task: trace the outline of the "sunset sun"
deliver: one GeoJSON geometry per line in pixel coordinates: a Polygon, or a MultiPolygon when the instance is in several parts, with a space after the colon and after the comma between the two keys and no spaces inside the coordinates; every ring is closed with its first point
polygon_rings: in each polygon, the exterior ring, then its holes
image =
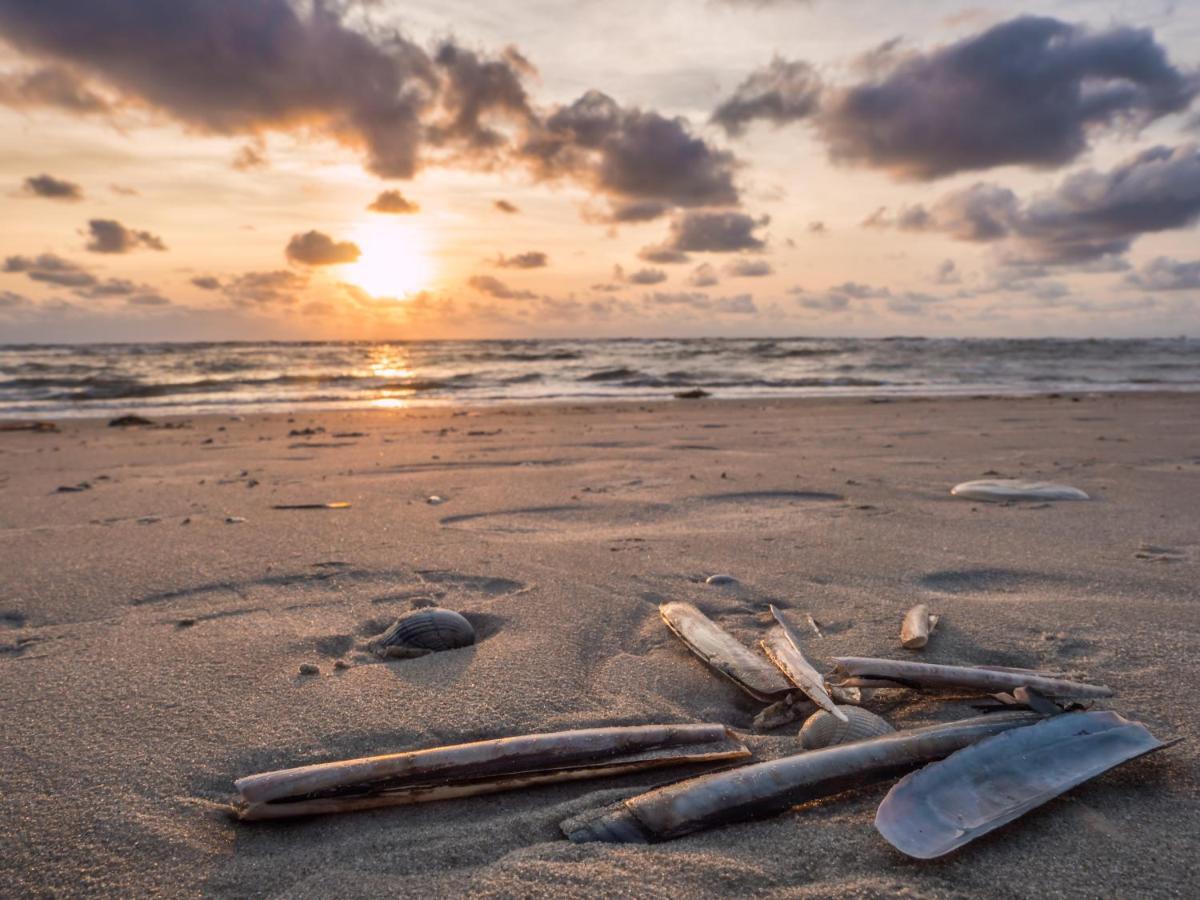
{"type": "Polygon", "coordinates": [[[433,275],[433,265],[429,252],[429,242],[425,231],[413,222],[366,222],[352,233],[354,243],[362,250],[359,260],[342,268],[345,279],[377,297],[403,298],[420,292],[428,287],[433,275]]]}

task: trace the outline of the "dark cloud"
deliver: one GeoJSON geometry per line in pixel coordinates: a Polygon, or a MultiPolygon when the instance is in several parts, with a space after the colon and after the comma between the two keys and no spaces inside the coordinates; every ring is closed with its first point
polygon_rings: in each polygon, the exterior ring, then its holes
{"type": "Polygon", "coordinates": [[[249,171],[267,167],[268,163],[263,147],[259,144],[251,143],[240,148],[231,162],[231,167],[237,171],[249,171]]]}
{"type": "Polygon", "coordinates": [[[418,204],[404,197],[399,190],[384,190],[376,198],[367,208],[368,210],[381,213],[398,214],[413,214],[421,210],[418,204]]]}
{"type": "Polygon", "coordinates": [[[528,251],[508,257],[501,255],[496,259],[496,265],[503,268],[529,269],[545,267],[548,263],[548,258],[546,253],[538,251],[528,251]]]}
{"type": "Polygon", "coordinates": [[[624,107],[600,91],[589,91],[571,104],[557,109],[525,142],[521,154],[538,176],[547,179],[570,177],[583,182],[611,200],[613,221],[640,221],[660,216],[675,207],[722,206],[738,204],[739,196],[733,180],[736,161],[731,153],[713,148],[702,139],[692,134],[685,119],[665,117],[656,112],[624,107]]]}
{"type": "Polygon", "coordinates": [[[109,254],[124,254],[140,248],[162,251],[167,249],[161,238],[147,231],[129,229],[116,220],[102,219],[93,219],[88,221],[88,232],[90,236],[85,248],[91,252],[109,254]]]}
{"type": "Polygon", "coordinates": [[[26,71],[0,73],[0,104],[14,108],[47,107],[57,108],[78,115],[107,114],[113,110],[109,101],[89,88],[73,71],[61,66],[47,66],[26,71]]]}
{"type": "Polygon", "coordinates": [[[445,111],[445,119],[429,128],[428,139],[436,145],[452,145],[467,153],[496,150],[509,143],[506,135],[487,123],[496,117],[528,127],[537,120],[520,78],[533,72],[533,67],[512,47],[506,48],[500,59],[488,60],[451,42],[445,42],[437,50],[434,61],[444,78],[440,99],[445,111]]]}
{"type": "Polygon", "coordinates": [[[811,221],[807,227],[807,231],[811,234],[823,235],[827,233],[827,227],[823,221],[811,221]]]}
{"type": "Polygon", "coordinates": [[[644,261],[657,264],[680,264],[690,261],[690,256],[683,251],[667,246],[654,245],[643,247],[638,254],[638,258],[644,261]]]}
{"type": "Polygon", "coordinates": [[[1086,266],[1093,270],[1120,270],[1124,264],[1118,259],[1140,235],[1191,226],[1200,220],[1200,145],[1187,144],[1174,148],[1159,146],[1143,151],[1106,172],[1086,169],[1066,177],[1057,188],[1023,205],[1011,190],[982,183],[948,195],[928,208],[916,207],[902,214],[899,224],[912,230],[942,231],[962,240],[985,242],[1005,241],[1004,255],[1009,264],[1086,266]]]}
{"type": "Polygon", "coordinates": [[[3,271],[7,273],[23,273],[30,279],[38,282],[73,288],[86,288],[97,284],[98,280],[94,275],[78,264],[52,254],[42,254],[36,257],[16,256],[8,256],[4,262],[3,271]]]}
{"type": "Polygon", "coordinates": [[[469,286],[478,291],[498,299],[513,300],[519,300],[536,299],[537,295],[529,291],[514,289],[495,277],[488,275],[477,275],[471,277],[468,282],[469,286]]]}
{"type": "Polygon", "coordinates": [[[118,278],[108,278],[86,287],[82,287],[75,292],[81,296],[92,298],[101,298],[119,296],[129,296],[148,289],[144,286],[137,284],[131,280],[118,278]]]}
{"type": "Polygon", "coordinates": [[[198,276],[190,279],[191,284],[203,290],[211,291],[221,289],[222,285],[219,279],[213,276],[198,276]]]}
{"type": "Polygon", "coordinates": [[[726,273],[733,277],[764,277],[774,273],[768,261],[743,258],[735,261],[726,267],[726,273]]]}
{"type": "Polygon", "coordinates": [[[756,219],[744,213],[729,211],[697,211],[683,213],[671,222],[669,236],[664,246],[684,252],[731,252],[762,249],[766,243],[753,233],[770,222],[768,216],[756,219]]]}
{"type": "Polygon", "coordinates": [[[791,292],[803,307],[817,311],[838,312],[848,309],[852,301],[856,301],[891,298],[892,294],[888,288],[878,287],[852,281],[847,281],[820,292],[814,293],[799,287],[793,288],[791,292]]]}
{"type": "Polygon", "coordinates": [[[1173,66],[1150,30],[1119,27],[1095,32],[1050,18],[1020,17],[961,41],[926,53],[897,54],[878,76],[849,88],[827,92],[818,123],[834,159],[887,169],[900,177],[924,179],[1009,164],[1057,167],[1074,159],[1088,148],[1091,131],[1113,125],[1134,132],[1159,117],[1186,109],[1197,91],[1196,79],[1173,66]]]}
{"type": "Polygon", "coordinates": [[[958,270],[955,261],[951,259],[945,259],[938,267],[934,274],[933,279],[934,283],[942,285],[949,285],[961,283],[961,275],[958,270]]]}
{"type": "Polygon", "coordinates": [[[749,123],[756,120],[768,121],[777,126],[807,118],[818,109],[822,88],[821,81],[813,66],[801,61],[788,61],[776,56],[768,66],[753,73],[740,84],[729,98],[722,102],[712,114],[711,122],[723,128],[730,136],[740,135],[749,123]]]}
{"type": "Polygon", "coordinates": [[[243,306],[281,304],[291,304],[295,302],[297,294],[303,291],[308,285],[308,276],[288,270],[276,270],[261,272],[247,272],[222,282],[220,289],[234,305],[243,306]]]}
{"type": "Polygon", "coordinates": [[[72,182],[56,178],[47,174],[28,177],[23,181],[23,191],[29,195],[58,200],[77,201],[82,199],[82,190],[79,185],[72,182]]]}
{"type": "Polygon", "coordinates": [[[650,268],[645,268],[632,273],[627,276],[627,280],[630,284],[646,286],[650,285],[659,284],[667,280],[667,276],[666,272],[660,269],[650,268]]]}
{"type": "Polygon", "coordinates": [[[30,300],[22,295],[6,290],[0,291],[0,310],[8,309],[13,310],[19,307],[26,307],[32,305],[30,300]]]}
{"type": "Polygon", "coordinates": [[[507,200],[499,199],[493,202],[494,208],[507,214],[515,214],[519,212],[519,208],[507,200]]]}
{"type": "Polygon", "coordinates": [[[285,250],[285,254],[290,261],[310,266],[321,266],[351,263],[357,260],[361,254],[360,248],[352,242],[346,241],[340,242],[321,232],[314,230],[308,232],[294,235],[290,240],[285,250]]]}
{"type": "Polygon", "coordinates": [[[720,282],[713,267],[708,263],[702,263],[693,270],[688,279],[688,284],[694,287],[702,288],[707,287],[714,286],[720,282]]]}
{"type": "Polygon", "coordinates": [[[1126,277],[1126,281],[1131,285],[1148,290],[1159,291],[1193,290],[1200,291],[1200,260],[1187,262],[1164,257],[1157,257],[1145,265],[1141,270],[1126,277]]]}
{"type": "Polygon", "coordinates": [[[752,315],[758,311],[752,296],[748,294],[714,298],[702,292],[657,292],[646,295],[642,302],[647,306],[666,307],[681,307],[709,313],[740,315],[752,315]]]}
{"type": "Polygon", "coordinates": [[[148,307],[161,307],[171,305],[171,301],[160,294],[154,293],[142,293],[128,297],[126,303],[133,306],[148,307]]]}

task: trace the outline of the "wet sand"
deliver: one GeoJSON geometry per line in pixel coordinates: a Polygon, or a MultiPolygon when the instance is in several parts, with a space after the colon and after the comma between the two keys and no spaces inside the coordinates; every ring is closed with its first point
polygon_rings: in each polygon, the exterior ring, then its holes
{"type": "MultiPolygon", "coordinates": [[[[998,897],[1190,896],[1200,875],[1199,743],[1200,395],[1144,395],[1016,399],[720,401],[356,412],[169,420],[181,428],[109,428],[104,421],[60,421],[60,433],[0,432],[0,877],[6,894],[293,896],[829,896],[998,897]],[[568,844],[557,831],[560,820],[670,778],[661,772],[465,800],[280,824],[235,824],[226,810],[234,777],[269,769],[493,737],[600,725],[713,721],[732,725],[761,759],[796,751],[795,727],[755,735],[750,723],[761,706],[701,666],[661,624],[656,605],[670,598],[694,602],[749,645],[767,628],[769,602],[822,623],[805,648],[818,667],[840,654],[1057,669],[1114,686],[1119,696],[1100,705],[1134,715],[1184,743],[1105,775],[940,861],[916,863],[893,850],[870,824],[886,783],[771,818],[648,847],[568,844]],[[412,660],[376,660],[359,648],[400,614],[429,600],[468,614],[481,637],[476,647],[412,660]],[[1061,481],[1089,492],[1092,502],[994,505],[949,497],[951,485],[993,474],[1061,481]],[[913,654],[898,647],[903,612],[919,601],[943,618],[926,649],[913,654]],[[349,501],[350,509],[273,509],[275,505],[349,501]],[[736,576],[736,587],[704,585],[717,572],[736,576]]],[[[899,726],[964,716],[970,708],[899,693],[872,707],[899,726]]]]}

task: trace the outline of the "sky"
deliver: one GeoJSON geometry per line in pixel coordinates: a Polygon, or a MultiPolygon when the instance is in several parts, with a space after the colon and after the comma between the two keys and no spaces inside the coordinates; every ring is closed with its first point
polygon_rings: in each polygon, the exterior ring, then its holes
{"type": "Polygon", "coordinates": [[[1200,330],[1200,4],[1163,0],[1035,3],[866,0],[441,0],[437,4],[373,0],[0,0],[0,342],[844,335],[1120,337],[1194,335],[1200,330]]]}

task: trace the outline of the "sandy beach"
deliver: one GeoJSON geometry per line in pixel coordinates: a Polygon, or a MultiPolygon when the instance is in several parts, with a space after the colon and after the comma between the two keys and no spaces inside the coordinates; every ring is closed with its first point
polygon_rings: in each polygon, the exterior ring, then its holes
{"type": "MultiPolygon", "coordinates": [[[[1200,873],[1200,778],[1198,774],[1200,397],[1188,393],[1026,398],[771,400],[407,409],[160,420],[161,427],[110,428],[104,420],[60,420],[58,433],[0,433],[0,882],[6,895],[224,896],[993,897],[1193,896],[1200,873]],[[921,601],[943,617],[921,660],[1056,669],[1113,686],[1112,707],[1183,743],[1109,773],[938,862],[915,862],[895,851],[871,826],[887,782],[767,819],[650,846],[570,845],[558,830],[563,819],[686,773],[657,772],[442,803],[276,824],[236,823],[228,813],[233,779],[258,771],[472,740],[601,725],[722,721],[762,759],[797,752],[796,725],[760,735],[750,725],[761,706],[709,671],[662,626],[659,602],[690,600],[750,646],[768,628],[770,603],[822,624],[805,649],[819,667],[843,655],[903,657],[897,637],[904,610],[921,601]],[[480,634],[476,647],[409,660],[376,660],[361,645],[407,610],[430,601],[466,613],[480,634]],[[995,505],[950,497],[953,484],[991,474],[1061,481],[1089,492],[1091,502],[995,505]],[[277,505],[349,501],[348,509],[273,509],[277,505]],[[735,587],[705,585],[713,572],[735,576],[735,587]]],[[[966,716],[971,707],[897,692],[872,708],[899,726],[966,716]]]]}

